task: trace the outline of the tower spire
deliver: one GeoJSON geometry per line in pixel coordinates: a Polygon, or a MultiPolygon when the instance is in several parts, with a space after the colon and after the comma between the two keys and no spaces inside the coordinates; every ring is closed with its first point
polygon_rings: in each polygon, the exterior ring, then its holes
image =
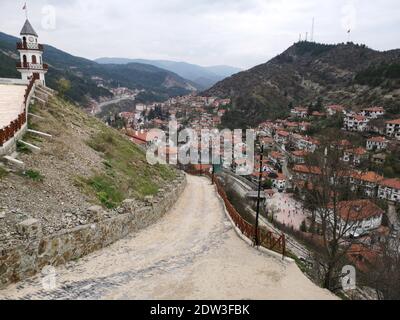
{"type": "Polygon", "coordinates": [[[24,12],[25,11],[26,18],[28,21],[28,9],[26,1],[23,7],[24,12]]]}

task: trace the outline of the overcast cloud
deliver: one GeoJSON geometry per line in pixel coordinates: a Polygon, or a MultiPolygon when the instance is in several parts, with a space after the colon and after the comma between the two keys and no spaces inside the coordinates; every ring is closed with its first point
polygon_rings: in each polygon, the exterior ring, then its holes
{"type": "MultiPolygon", "coordinates": [[[[305,37],[306,32],[311,33],[312,18],[315,17],[315,41],[329,43],[344,42],[348,40],[347,30],[351,28],[351,40],[358,43],[364,43],[375,49],[386,50],[400,47],[400,0],[381,0],[377,1],[361,0],[165,0],[28,0],[29,18],[39,35],[42,43],[50,44],[73,54],[92,59],[105,56],[114,57],[179,60],[204,65],[213,65],[226,64],[246,68],[266,61],[284,50],[298,40],[300,32],[305,37]],[[49,5],[55,8],[55,29],[53,25],[52,9],[49,5]]],[[[24,0],[0,0],[0,31],[14,35],[18,35],[25,18],[23,10],[24,0]]]]}

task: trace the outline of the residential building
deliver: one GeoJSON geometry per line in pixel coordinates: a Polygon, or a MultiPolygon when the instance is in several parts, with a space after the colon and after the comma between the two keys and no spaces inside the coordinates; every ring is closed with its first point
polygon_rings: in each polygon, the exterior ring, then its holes
{"type": "Polygon", "coordinates": [[[386,200],[395,202],[400,203],[400,179],[386,179],[382,181],[381,181],[379,186],[378,193],[379,198],[386,200]]]}
{"type": "Polygon", "coordinates": [[[371,107],[373,108],[368,108],[364,109],[361,111],[361,115],[370,119],[376,119],[383,116],[385,113],[385,112],[384,108],[380,107],[371,107]]]}
{"type": "Polygon", "coordinates": [[[400,140],[400,119],[396,119],[396,120],[387,121],[386,124],[386,132],[387,136],[400,140]]]}
{"type": "Polygon", "coordinates": [[[367,117],[361,115],[349,114],[345,117],[344,122],[344,129],[348,131],[360,132],[364,132],[366,131],[369,120],[367,117]]]}
{"type": "Polygon", "coordinates": [[[368,158],[368,154],[367,150],[361,147],[353,149],[348,149],[344,151],[344,154],[342,159],[345,163],[346,162],[350,163],[354,165],[358,165],[361,164],[362,160],[368,158]]]}
{"type": "Polygon", "coordinates": [[[332,106],[327,106],[326,109],[328,116],[333,116],[337,114],[344,114],[345,112],[345,107],[341,105],[330,105],[332,106]]]}
{"type": "Polygon", "coordinates": [[[286,131],[277,131],[275,137],[275,141],[279,144],[287,144],[289,141],[290,133],[286,131]]]}
{"type": "Polygon", "coordinates": [[[388,145],[388,140],[384,137],[373,137],[369,139],[368,138],[366,148],[367,146],[367,150],[372,151],[374,150],[379,151],[387,149],[388,145]]]}
{"type": "MultiPolygon", "coordinates": [[[[348,237],[360,237],[380,227],[382,223],[383,216],[385,212],[370,200],[355,200],[353,201],[343,201],[338,203],[337,208],[337,213],[340,220],[339,225],[340,230],[348,237]]],[[[334,218],[333,213],[333,207],[332,210],[332,219],[334,218]]]]}
{"type": "Polygon", "coordinates": [[[281,192],[285,191],[286,190],[287,180],[286,176],[284,174],[278,173],[276,177],[271,179],[273,184],[273,188],[277,189],[281,192]]]}
{"type": "Polygon", "coordinates": [[[316,176],[318,176],[322,174],[322,172],[320,168],[315,166],[299,165],[295,165],[293,169],[294,176],[296,180],[304,181],[316,176]]]}
{"type": "Polygon", "coordinates": [[[308,116],[309,111],[308,108],[304,107],[295,107],[295,108],[291,110],[291,114],[293,117],[300,118],[307,118],[308,116]]]}
{"type": "Polygon", "coordinates": [[[305,162],[305,158],[309,153],[307,151],[303,150],[297,150],[290,153],[290,157],[293,162],[297,164],[304,164],[305,162]]]}
{"type": "Polygon", "coordinates": [[[268,157],[271,162],[275,165],[283,165],[285,161],[285,156],[280,152],[279,152],[274,151],[270,153],[268,157]]]}
{"type": "Polygon", "coordinates": [[[369,197],[373,197],[377,196],[379,184],[385,179],[376,173],[371,171],[369,172],[359,172],[355,171],[350,174],[350,182],[352,186],[352,190],[354,191],[358,190],[362,191],[365,195],[369,197]]]}

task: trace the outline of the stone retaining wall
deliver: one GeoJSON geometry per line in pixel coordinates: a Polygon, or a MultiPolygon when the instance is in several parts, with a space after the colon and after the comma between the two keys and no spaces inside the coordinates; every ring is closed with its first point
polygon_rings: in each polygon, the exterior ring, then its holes
{"type": "Polygon", "coordinates": [[[78,259],[115,242],[156,222],[173,207],[186,186],[186,177],[182,175],[166,190],[160,190],[159,196],[148,200],[147,205],[137,209],[128,199],[123,203],[127,213],[109,219],[101,220],[97,223],[82,226],[53,235],[44,237],[41,234],[41,228],[37,221],[33,220],[19,226],[20,232],[25,233],[27,237],[24,245],[0,251],[0,289],[8,285],[30,277],[41,271],[46,266],[56,266],[64,264],[69,261],[78,259]]]}

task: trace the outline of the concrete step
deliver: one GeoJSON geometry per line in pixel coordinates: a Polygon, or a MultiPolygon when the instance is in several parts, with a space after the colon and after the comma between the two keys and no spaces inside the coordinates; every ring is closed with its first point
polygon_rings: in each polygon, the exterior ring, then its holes
{"type": "Polygon", "coordinates": [[[26,130],[31,133],[36,134],[40,136],[46,137],[48,138],[52,138],[52,135],[38,131],[30,129],[26,130]]]}
{"type": "Polygon", "coordinates": [[[18,142],[24,145],[30,149],[35,152],[35,151],[39,151],[41,150],[40,147],[35,146],[35,145],[29,143],[22,140],[19,140],[18,142]]]}
{"type": "Polygon", "coordinates": [[[43,106],[45,106],[47,102],[41,98],[37,97],[39,96],[34,95],[32,98],[34,99],[43,106]]]}
{"type": "Polygon", "coordinates": [[[21,161],[12,157],[13,156],[4,156],[3,158],[9,165],[17,167],[19,169],[25,169],[25,164],[21,161]]]}
{"type": "Polygon", "coordinates": [[[54,95],[57,93],[56,91],[48,87],[46,87],[40,84],[41,85],[36,86],[40,89],[45,91],[51,95],[53,96],[54,95]]]}
{"type": "Polygon", "coordinates": [[[28,113],[28,115],[41,120],[44,120],[45,118],[34,114],[32,113],[28,113]]]}

